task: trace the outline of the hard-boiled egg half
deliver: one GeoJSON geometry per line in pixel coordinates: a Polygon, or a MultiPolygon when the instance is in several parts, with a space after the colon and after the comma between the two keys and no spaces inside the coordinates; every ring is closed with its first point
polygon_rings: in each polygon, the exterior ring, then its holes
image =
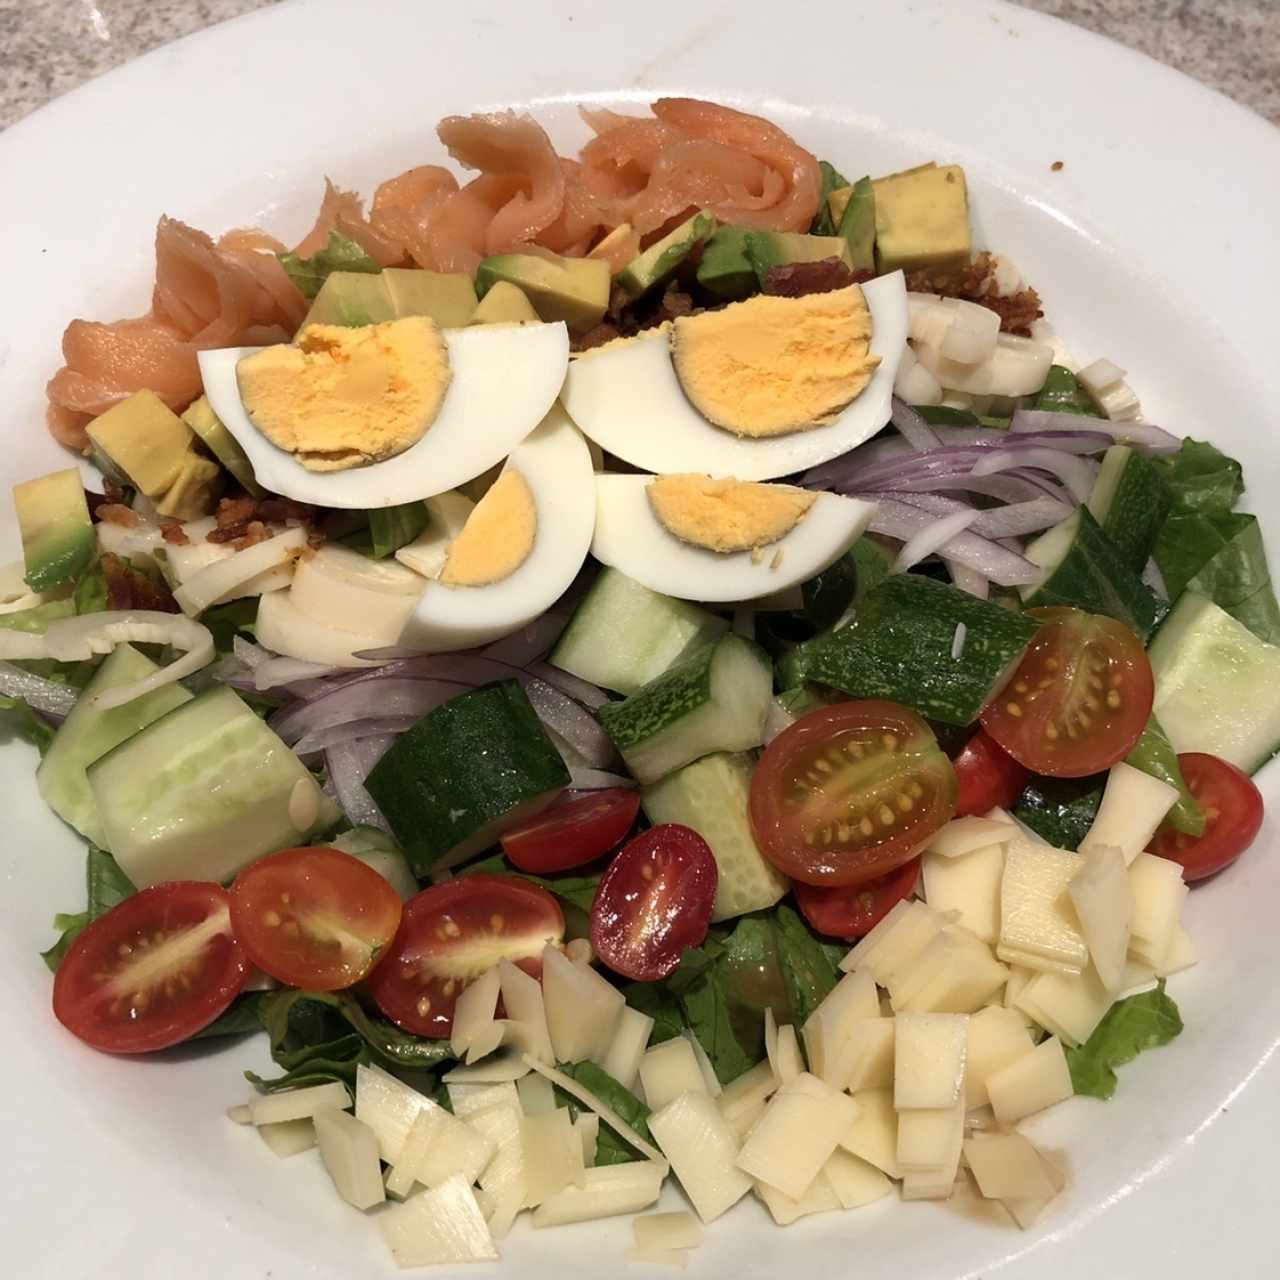
{"type": "Polygon", "coordinates": [[[676,319],[673,324],[586,352],[571,361],[560,399],[576,425],[607,452],[651,473],[691,471],[761,481],[787,475],[836,457],[870,438],[888,422],[894,381],[907,336],[906,291],[901,271],[857,286],[798,298],[760,296],[716,310],[676,319]]]}
{"type": "Polygon", "coordinates": [[[425,571],[431,578],[402,631],[401,646],[428,652],[450,651],[493,641],[531,623],[560,598],[578,573],[589,553],[597,510],[591,458],[585,441],[560,408],[554,406],[534,432],[512,452],[500,476],[469,512],[455,494],[435,499],[437,524],[397,555],[403,563],[425,571]]]}
{"type": "Polygon", "coordinates": [[[790,486],[722,479],[693,474],[665,475],[600,475],[596,477],[596,524],[591,550],[595,558],[662,594],[702,602],[744,601],[769,596],[812,578],[838,559],[864,532],[874,512],[874,504],[829,493],[818,493],[790,486]]]}
{"type": "Polygon", "coordinates": [[[275,494],[331,508],[372,509],[401,504],[457,488],[502,460],[538,425],[557,398],[568,362],[568,333],[563,323],[473,327],[443,331],[426,317],[410,316],[379,324],[355,327],[308,325],[294,343],[266,348],[229,348],[199,353],[204,390],[213,410],[250,459],[257,481],[275,494]]]}

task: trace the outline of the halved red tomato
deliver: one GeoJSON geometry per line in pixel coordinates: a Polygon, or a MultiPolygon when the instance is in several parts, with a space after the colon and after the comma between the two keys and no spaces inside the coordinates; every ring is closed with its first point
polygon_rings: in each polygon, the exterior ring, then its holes
{"type": "Polygon", "coordinates": [[[797,904],[809,925],[818,933],[852,942],[867,934],[897,903],[910,897],[914,892],[920,876],[920,860],[915,858],[883,877],[855,886],[824,888],[797,881],[793,886],[797,904]]]}
{"type": "Polygon", "coordinates": [[[401,924],[387,955],[370,976],[368,990],[383,1013],[404,1029],[422,1036],[445,1038],[451,1034],[454,1009],[458,995],[470,982],[505,958],[540,978],[543,947],[562,941],[566,924],[559,904],[549,892],[521,877],[474,873],[427,888],[405,904],[401,924]]]}
{"type": "Polygon", "coordinates": [[[1262,823],[1264,808],[1261,794],[1250,778],[1235,766],[1217,757],[1201,753],[1184,753],[1177,757],[1184,780],[1204,812],[1206,820],[1205,831],[1197,838],[1163,826],[1149,845],[1149,852],[1182,864],[1184,879],[1189,882],[1207,877],[1228,866],[1253,844],[1262,823]]]}
{"type": "Polygon", "coordinates": [[[592,947],[602,962],[615,972],[638,981],[655,981],[674,971],[685,948],[697,946],[707,937],[718,881],[718,868],[708,844],[696,831],[680,824],[660,824],[636,836],[615,856],[600,881],[592,907],[590,933],[592,947]]]}
{"type": "Polygon", "coordinates": [[[1024,789],[1030,771],[1012,757],[983,729],[979,729],[968,741],[953,761],[957,782],[956,817],[982,815],[997,807],[1007,809],[1013,806],[1024,789]]]}
{"type": "Polygon", "coordinates": [[[241,991],[252,970],[248,956],[233,934],[228,893],[214,883],[174,881],[143,889],[88,926],[75,939],[58,968],[53,987],[53,1011],[60,1022],[83,1041],[105,1052],[132,1054],[162,1049],[182,1042],[213,1022],[241,991]]]}
{"type": "Polygon", "coordinates": [[[617,846],[631,830],[639,811],[640,797],[637,789],[619,787],[586,792],[569,791],[550,807],[519,827],[501,836],[501,846],[509,859],[518,869],[537,874],[548,874],[585,865],[617,846]]]}
{"type": "Polygon", "coordinates": [[[256,860],[238,875],[231,890],[231,918],[234,931],[256,966],[281,982],[306,990],[329,991],[349,987],[369,974],[392,940],[400,923],[403,901],[385,878],[351,855],[325,846],[287,849],[256,860]]]}
{"type": "Polygon", "coordinates": [[[1140,737],[1151,713],[1155,685],[1149,660],[1137,636],[1117,620],[1072,608],[1030,609],[1027,615],[1043,622],[1008,685],[981,711],[981,724],[1000,747],[1033,772],[1052,777],[1080,777],[1100,772],[1125,757],[1140,737]]]}
{"type": "Polygon", "coordinates": [[[758,763],[752,782],[749,807],[752,830],[763,854],[791,879],[817,886],[857,886],[876,880],[912,858],[928,838],[954,815],[956,787],[954,770],[924,720],[908,709],[885,700],[845,702],[810,712],[773,739],[758,763]]]}

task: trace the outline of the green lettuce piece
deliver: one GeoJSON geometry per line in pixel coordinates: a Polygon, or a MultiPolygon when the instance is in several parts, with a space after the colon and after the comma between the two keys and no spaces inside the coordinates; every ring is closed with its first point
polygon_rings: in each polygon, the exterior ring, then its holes
{"type": "Polygon", "coordinates": [[[52,623],[76,615],[75,599],[68,597],[48,602],[24,610],[0,615],[0,628],[32,634],[44,634],[52,623]]]}
{"type": "Polygon", "coordinates": [[[802,1027],[812,1013],[834,987],[841,976],[828,948],[812,933],[796,911],[784,904],[774,909],[772,922],[777,938],[777,953],[783,980],[788,995],[792,1021],[797,1028],[802,1027]]]}
{"type": "Polygon", "coordinates": [[[828,198],[833,191],[851,185],[847,179],[827,161],[819,161],[821,180],[820,203],[809,230],[809,234],[827,236],[835,235],[837,231],[828,203],[828,198]]]}
{"type": "Polygon", "coordinates": [[[1074,374],[1066,367],[1054,364],[1050,367],[1046,379],[1033,404],[1035,410],[1068,413],[1086,416],[1101,417],[1101,413],[1085,391],[1074,374]]]}
{"type": "MultiPolygon", "coordinates": [[[[634,1095],[599,1066],[589,1061],[576,1064],[562,1064],[559,1069],[579,1083],[612,1109],[643,1138],[652,1144],[653,1140],[648,1124],[650,1109],[634,1095]]],[[[646,1158],[602,1120],[598,1133],[595,1164],[599,1166],[627,1163],[646,1158]]],[[[580,1103],[570,1095],[557,1088],[557,1096],[575,1118],[583,1109],[580,1103]]]]}
{"type": "Polygon", "coordinates": [[[1171,742],[1156,717],[1152,715],[1138,741],[1125,759],[1125,763],[1177,788],[1180,795],[1163,820],[1177,831],[1194,836],[1202,836],[1206,823],[1205,816],[1184,778],[1171,742]]]}
{"type": "Polygon", "coordinates": [[[1015,804],[1012,815],[1056,848],[1075,851],[1092,826],[1101,802],[1107,775],[1102,773],[1080,778],[1032,777],[1015,804]]]}
{"type": "Polygon", "coordinates": [[[400,505],[368,511],[372,559],[383,559],[414,540],[426,529],[428,522],[427,510],[423,502],[415,501],[400,505]]]}
{"type": "Polygon", "coordinates": [[[234,639],[238,634],[252,639],[255,633],[257,612],[259,601],[257,597],[246,597],[209,608],[200,617],[199,621],[210,630],[218,655],[224,655],[232,652],[234,639]]]}
{"type": "Polygon", "coordinates": [[[61,937],[52,947],[41,954],[50,970],[56,971],[70,945],[84,928],[136,892],[134,885],[122,871],[110,853],[90,845],[86,860],[86,909],[76,914],[59,914],[55,916],[53,927],[61,932],[61,937]]]}
{"type": "Polygon", "coordinates": [[[562,904],[586,913],[590,912],[600,879],[600,873],[584,875],[578,874],[565,874],[543,877],[522,872],[514,868],[502,853],[498,853],[460,869],[456,875],[464,876],[478,873],[519,877],[540,886],[561,900],[562,904]]]}
{"type": "Polygon", "coordinates": [[[357,243],[335,231],[330,230],[325,247],[309,258],[303,259],[293,252],[277,255],[286,272],[306,298],[314,299],[326,279],[334,271],[376,274],[383,269],[357,243]]]}
{"type": "Polygon", "coordinates": [[[41,717],[34,712],[23,699],[0,694],[0,740],[18,739],[35,745],[42,758],[52,743],[55,730],[41,717]]]}
{"type": "Polygon", "coordinates": [[[1210,443],[1186,438],[1177,454],[1154,460],[1170,494],[1172,515],[1196,514],[1225,514],[1231,511],[1244,490],[1242,468],[1239,462],[1225,455],[1210,443]]]}
{"type": "Polygon", "coordinates": [[[1165,984],[1162,979],[1153,990],[1129,997],[1114,1004],[1085,1044],[1068,1050],[1066,1054],[1075,1094],[1107,1099],[1113,1095],[1118,1084],[1114,1068],[1128,1063],[1145,1050],[1168,1044],[1183,1030],[1183,1023],[1176,1004],[1165,992],[1165,984]]]}

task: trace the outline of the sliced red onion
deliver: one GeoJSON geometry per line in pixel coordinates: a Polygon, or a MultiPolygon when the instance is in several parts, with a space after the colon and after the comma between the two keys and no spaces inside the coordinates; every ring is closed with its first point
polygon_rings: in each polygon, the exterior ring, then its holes
{"type": "Polygon", "coordinates": [[[252,666],[253,686],[259,692],[266,692],[284,686],[292,686],[302,681],[323,679],[345,670],[289,657],[272,655],[252,666]]]}
{"type": "Polygon", "coordinates": [[[768,745],[775,737],[795,723],[798,717],[785,708],[776,696],[770,702],[764,729],[764,744],[768,745]]]}
{"type": "MultiPolygon", "coordinates": [[[[971,531],[965,531],[953,537],[940,549],[945,558],[961,563],[1000,585],[1011,586],[1029,583],[1038,579],[1041,571],[1028,560],[971,531]]],[[[879,505],[870,523],[870,531],[906,541],[935,522],[935,516],[902,502],[884,499],[879,505]]]]}
{"type": "Polygon", "coordinates": [[[484,656],[523,667],[533,661],[543,658],[551,649],[568,623],[572,610],[556,608],[536,619],[527,626],[487,646],[480,651],[484,656]]]}
{"type": "Polygon", "coordinates": [[[305,735],[294,744],[294,751],[300,755],[308,755],[359,739],[375,736],[397,736],[413,726],[419,717],[407,715],[370,718],[355,720],[311,732],[305,735]]]}
{"type": "Polygon", "coordinates": [[[1097,470],[1083,459],[1045,447],[1033,447],[1029,449],[1005,449],[986,454],[974,465],[972,474],[981,477],[1012,469],[1033,467],[1046,470],[1061,478],[1078,502],[1084,502],[1091,491],[1097,470]]]}
{"type": "Polygon", "coordinates": [[[255,669],[259,664],[268,660],[274,656],[270,651],[236,634],[233,638],[232,648],[234,656],[240,660],[249,670],[255,669]]]}
{"type": "Polygon", "coordinates": [[[272,716],[269,723],[284,741],[292,745],[310,735],[355,721],[391,717],[407,717],[416,720],[445,701],[473,686],[462,682],[406,676],[345,684],[311,699],[295,703],[272,716]]]}
{"type": "MultiPolygon", "coordinates": [[[[1072,505],[1050,497],[1038,497],[1027,501],[1011,503],[1001,507],[978,510],[971,527],[974,532],[993,539],[1021,536],[1040,531],[1062,521],[1072,512],[1072,505]]],[[[935,493],[866,495],[875,500],[894,498],[939,516],[972,509],[971,504],[935,493]]]]}
{"type": "Polygon", "coordinates": [[[891,403],[891,421],[893,425],[914,449],[920,451],[930,450],[939,446],[941,442],[934,430],[917,411],[909,406],[895,395],[891,403]]]}
{"type": "Polygon", "coordinates": [[[608,771],[574,766],[570,766],[570,787],[576,790],[591,791],[617,787],[633,788],[637,785],[634,779],[608,771]]]}
{"type": "Polygon", "coordinates": [[[892,568],[892,572],[899,573],[905,572],[933,554],[971,526],[977,517],[977,511],[971,508],[956,511],[932,520],[908,539],[900,550],[892,568]]]}
{"type": "Polygon", "coordinates": [[[590,768],[602,768],[616,758],[615,747],[602,727],[589,712],[562,692],[539,679],[529,678],[525,684],[525,690],[533,707],[543,724],[562,738],[590,768]]]}
{"type": "Polygon", "coordinates": [[[21,699],[33,710],[49,717],[63,718],[71,711],[77,699],[79,691],[72,686],[46,679],[7,662],[0,662],[0,694],[21,699]]]}
{"type": "Polygon", "coordinates": [[[1014,413],[1011,423],[1011,432],[1028,433],[1081,430],[1090,433],[1107,433],[1114,442],[1127,444],[1151,454],[1165,454],[1178,452],[1182,443],[1182,439],[1160,427],[1144,423],[1114,421],[1055,411],[1020,409],[1014,413]],[[1087,428],[1080,426],[1087,421],[1087,428]]]}
{"type": "Polygon", "coordinates": [[[955,586],[959,589],[984,600],[989,598],[990,584],[987,578],[973,569],[952,559],[942,557],[955,586]]]}
{"type": "Polygon", "coordinates": [[[594,710],[609,701],[608,694],[601,688],[546,662],[535,662],[529,666],[528,670],[530,674],[557,688],[589,709],[594,710]]]}
{"type": "Polygon", "coordinates": [[[377,827],[390,834],[390,825],[364,787],[364,782],[370,772],[395,739],[390,736],[375,736],[342,743],[326,750],[325,759],[329,785],[338,804],[347,820],[355,826],[365,825],[377,827]]]}

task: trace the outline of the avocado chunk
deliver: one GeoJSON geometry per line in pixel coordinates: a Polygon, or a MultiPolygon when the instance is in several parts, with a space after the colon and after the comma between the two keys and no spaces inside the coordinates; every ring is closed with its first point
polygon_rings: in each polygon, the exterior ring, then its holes
{"type": "Polygon", "coordinates": [[[223,489],[224,473],[215,461],[192,450],[185,455],[181,466],[173,481],[162,495],[155,500],[156,511],[160,516],[185,521],[196,520],[211,513],[223,489]]]}
{"type": "Polygon", "coordinates": [[[504,254],[485,259],[478,265],[475,288],[482,299],[495,284],[502,281],[516,285],[524,292],[543,321],[564,321],[572,332],[585,332],[601,321],[609,302],[611,280],[608,264],[602,259],[570,259],[551,255],[543,256],[504,254]]]}
{"type": "Polygon", "coordinates": [[[634,238],[638,245],[639,238],[630,223],[622,223],[606,234],[586,255],[591,258],[609,258],[617,247],[625,244],[634,238]]]}
{"type": "Polygon", "coordinates": [[[617,277],[617,282],[633,299],[666,282],[697,247],[707,241],[716,228],[716,220],[709,212],[700,211],[633,258],[617,277]]]}
{"type": "Polygon", "coordinates": [[[476,308],[469,322],[471,325],[501,323],[518,323],[539,322],[538,313],[520,288],[506,281],[498,281],[489,290],[476,308]]]}
{"type": "Polygon", "coordinates": [[[324,281],[300,327],[312,324],[332,324],[352,327],[389,321],[397,317],[384,273],[333,272],[324,281]]]}
{"type": "Polygon", "coordinates": [[[266,491],[257,484],[249,458],[212,409],[206,397],[201,396],[184,411],[181,417],[218,461],[252,496],[261,497],[266,491]]]}
{"type": "Polygon", "coordinates": [[[26,584],[35,592],[43,592],[74,581],[83,573],[95,555],[96,540],[79,472],[76,468],[68,468],[13,486],[13,498],[23,546],[26,584]]]}
{"type": "Polygon", "coordinates": [[[722,226],[717,228],[704,247],[696,273],[699,284],[709,292],[725,300],[741,300],[755,292],[758,286],[755,269],[746,254],[746,237],[752,233],[748,227],[722,226]]]}
{"type": "Polygon", "coordinates": [[[381,273],[396,317],[423,316],[431,318],[442,328],[462,327],[470,323],[477,304],[476,291],[470,277],[464,273],[444,273],[412,268],[387,268],[381,273]]]}
{"type": "Polygon", "coordinates": [[[770,267],[839,259],[852,269],[849,243],[840,236],[816,236],[800,233],[750,231],[744,238],[744,251],[755,272],[759,286],[763,289],[770,267]]]}
{"type": "Polygon", "coordinates": [[[858,271],[874,271],[875,263],[876,203],[873,183],[869,177],[863,177],[857,183],[834,190],[828,198],[828,207],[838,234],[848,242],[853,270],[858,271]]]}
{"type": "Polygon", "coordinates": [[[968,262],[972,248],[968,213],[967,186],[963,169],[956,165],[940,166],[933,163],[873,180],[877,264],[879,272],[948,267],[968,262]]]}

